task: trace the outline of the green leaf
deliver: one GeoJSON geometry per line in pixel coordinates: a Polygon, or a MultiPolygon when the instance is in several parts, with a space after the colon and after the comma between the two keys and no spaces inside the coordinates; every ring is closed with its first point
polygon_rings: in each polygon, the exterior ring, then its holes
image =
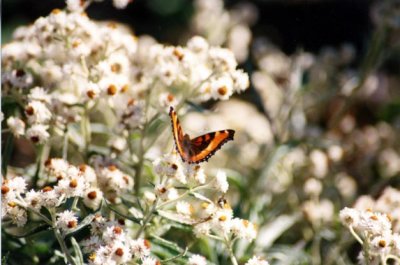
{"type": "Polygon", "coordinates": [[[77,265],[83,265],[84,263],[83,256],[81,250],[81,249],[78,243],[74,237],[71,237],[71,242],[74,250],[75,256],[75,261],[77,265]]]}

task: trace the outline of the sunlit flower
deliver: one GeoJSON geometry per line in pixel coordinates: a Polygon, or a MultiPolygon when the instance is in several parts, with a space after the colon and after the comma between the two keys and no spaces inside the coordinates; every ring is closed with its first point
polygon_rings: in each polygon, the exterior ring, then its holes
{"type": "Polygon", "coordinates": [[[253,257],[249,260],[248,261],[245,265],[269,265],[269,262],[259,257],[255,256],[253,257]]]}
{"type": "Polygon", "coordinates": [[[188,263],[188,265],[205,265],[207,264],[206,260],[203,256],[197,255],[193,255],[189,258],[188,263]]]}
{"type": "Polygon", "coordinates": [[[56,226],[65,232],[66,232],[73,229],[77,227],[78,222],[78,218],[76,217],[74,212],[67,210],[63,212],[57,214],[57,217],[56,226]]]}

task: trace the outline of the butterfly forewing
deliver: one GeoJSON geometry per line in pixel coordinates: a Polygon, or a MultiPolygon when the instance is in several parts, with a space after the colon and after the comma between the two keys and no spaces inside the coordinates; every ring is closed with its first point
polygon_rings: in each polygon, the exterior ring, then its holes
{"type": "Polygon", "coordinates": [[[169,114],[171,119],[172,127],[173,134],[176,146],[177,151],[185,162],[189,159],[188,154],[183,146],[184,136],[182,129],[180,125],[179,120],[176,113],[172,107],[170,107],[170,110],[169,114]]]}
{"type": "Polygon", "coordinates": [[[186,139],[183,132],[176,113],[171,106],[170,111],[170,115],[172,124],[173,134],[177,150],[183,160],[189,163],[199,163],[207,160],[225,143],[230,140],[233,140],[234,134],[234,130],[224,130],[213,132],[208,133],[190,140],[186,139]]]}

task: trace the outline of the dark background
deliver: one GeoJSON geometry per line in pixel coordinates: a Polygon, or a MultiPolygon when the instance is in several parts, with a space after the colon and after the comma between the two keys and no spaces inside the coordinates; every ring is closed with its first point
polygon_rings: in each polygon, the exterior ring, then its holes
{"type": "MultiPolygon", "coordinates": [[[[371,1],[365,0],[290,0],[286,1],[255,0],[249,1],[259,8],[259,20],[252,28],[254,36],[267,36],[288,54],[299,48],[316,53],[324,46],[339,46],[344,43],[352,43],[358,51],[364,51],[371,32],[371,24],[369,12],[371,1]]],[[[134,0],[125,10],[117,10],[112,5],[111,0],[105,0],[104,2],[92,4],[87,11],[91,18],[102,20],[110,19],[130,25],[137,35],[148,34],[154,37],[161,42],[173,44],[178,44],[180,37],[190,29],[190,20],[193,13],[193,1],[185,0],[134,0]]],[[[46,16],[53,8],[62,8],[66,5],[63,0],[3,0],[2,9],[2,43],[9,42],[12,30],[17,26],[30,23],[40,16],[46,16]]],[[[224,2],[228,9],[238,3],[247,1],[228,0],[224,2]]]]}

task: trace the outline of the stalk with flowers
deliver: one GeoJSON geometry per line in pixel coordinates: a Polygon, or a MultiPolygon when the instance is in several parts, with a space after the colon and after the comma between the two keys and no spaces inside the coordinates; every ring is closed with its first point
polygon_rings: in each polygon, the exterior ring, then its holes
{"type": "Polygon", "coordinates": [[[252,241],[256,235],[255,226],[249,221],[234,217],[229,202],[217,200],[226,193],[229,186],[225,172],[221,170],[214,174],[206,173],[202,166],[184,163],[171,147],[170,126],[167,115],[168,107],[173,106],[182,113],[187,112],[188,102],[199,103],[210,99],[226,101],[233,93],[245,90],[249,84],[248,75],[237,68],[236,59],[228,49],[210,46],[202,37],[192,37],[185,46],[165,46],[147,38],[139,38],[131,34],[127,28],[114,22],[104,23],[92,21],[84,12],[88,3],[83,5],[78,1],[67,1],[66,10],[55,9],[48,16],[37,19],[32,25],[18,28],[15,32],[13,41],[4,46],[2,55],[3,77],[3,108],[10,133],[6,140],[11,146],[13,141],[30,141],[36,149],[36,163],[24,169],[9,168],[11,151],[3,155],[2,213],[5,235],[33,239],[41,234],[56,241],[54,250],[45,258],[50,262],[64,262],[70,264],[212,264],[204,257],[192,252],[191,246],[196,243],[195,236],[207,242],[220,242],[227,250],[232,264],[239,264],[232,247],[236,239],[243,238],[252,241]],[[185,244],[179,244],[169,235],[176,228],[181,238],[185,233],[190,237],[185,244]]]}

